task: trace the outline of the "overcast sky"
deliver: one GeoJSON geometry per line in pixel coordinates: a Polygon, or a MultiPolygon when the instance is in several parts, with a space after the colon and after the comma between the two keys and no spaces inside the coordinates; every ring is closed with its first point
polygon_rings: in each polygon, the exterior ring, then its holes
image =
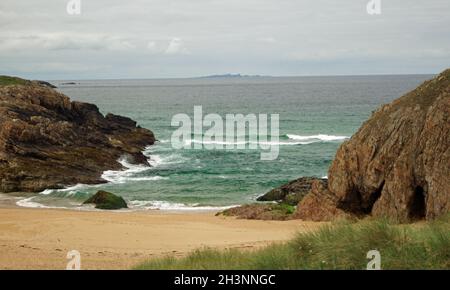
{"type": "Polygon", "coordinates": [[[369,15],[366,11],[367,0],[149,0],[82,0],[81,15],[69,15],[66,10],[67,0],[0,0],[0,74],[16,75],[36,79],[145,78],[185,77],[229,73],[272,75],[331,75],[436,73],[450,66],[450,0],[381,0],[381,15],[369,15]]]}

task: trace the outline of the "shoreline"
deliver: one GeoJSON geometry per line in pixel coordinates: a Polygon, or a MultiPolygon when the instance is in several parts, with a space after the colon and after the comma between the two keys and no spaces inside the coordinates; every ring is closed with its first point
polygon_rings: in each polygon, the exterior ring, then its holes
{"type": "Polygon", "coordinates": [[[76,250],[81,253],[81,269],[129,269],[143,261],[156,257],[163,257],[168,255],[183,256],[196,249],[208,247],[219,249],[233,248],[251,250],[276,242],[288,241],[297,233],[314,230],[327,223],[296,221],[269,221],[243,220],[230,217],[217,217],[214,212],[169,212],[156,210],[127,212],[93,211],[84,211],[65,209],[40,209],[0,206],[0,269],[65,269],[68,260],[66,256],[69,251],[76,250]]]}
{"type": "MultiPolygon", "coordinates": [[[[128,208],[110,211],[109,212],[125,213],[136,212],[146,212],[157,211],[169,213],[216,213],[228,209],[241,206],[241,204],[238,204],[226,206],[192,206],[180,203],[163,201],[127,201],[128,208]],[[153,204],[153,206],[144,206],[149,204],[153,204]]],[[[106,210],[97,209],[91,205],[84,205],[80,202],[79,206],[66,207],[68,206],[45,205],[31,200],[39,196],[39,194],[23,193],[0,193],[0,208],[11,208],[34,209],[50,209],[74,211],[97,212],[103,212],[106,210]]]]}

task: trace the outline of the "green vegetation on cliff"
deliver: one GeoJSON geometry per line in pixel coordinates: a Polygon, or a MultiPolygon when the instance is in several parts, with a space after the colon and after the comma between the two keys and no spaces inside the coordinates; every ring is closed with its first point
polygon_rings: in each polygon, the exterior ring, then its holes
{"type": "Polygon", "coordinates": [[[381,255],[381,269],[450,269],[450,215],[442,219],[431,222],[405,225],[397,225],[385,220],[369,220],[352,223],[348,221],[336,222],[317,231],[313,232],[300,234],[289,242],[282,244],[275,244],[259,250],[251,251],[228,250],[222,251],[210,249],[198,250],[182,258],[169,257],[160,259],[151,260],[136,267],[136,269],[233,269],[256,269],[260,270],[279,269],[365,269],[369,260],[366,257],[368,250],[378,250],[381,255]]]}
{"type": "Polygon", "coordinates": [[[25,85],[30,83],[30,81],[22,79],[21,78],[8,76],[0,75],[0,86],[13,85],[25,85]]]}

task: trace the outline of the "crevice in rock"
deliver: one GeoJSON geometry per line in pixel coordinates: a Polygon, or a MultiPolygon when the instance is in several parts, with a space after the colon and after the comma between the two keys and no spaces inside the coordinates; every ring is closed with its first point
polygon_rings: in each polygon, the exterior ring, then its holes
{"type": "Polygon", "coordinates": [[[350,194],[349,194],[342,199],[338,200],[336,205],[338,209],[340,209],[346,212],[362,216],[366,214],[363,211],[361,206],[362,202],[362,198],[361,194],[358,190],[354,189],[353,189],[350,194]]]}
{"type": "Polygon", "coordinates": [[[411,203],[409,213],[409,218],[412,220],[417,220],[424,219],[426,216],[426,204],[425,200],[426,194],[423,187],[421,186],[416,186],[413,197],[411,203]]]}
{"type": "Polygon", "coordinates": [[[381,184],[376,191],[371,194],[369,198],[366,202],[366,204],[362,206],[362,211],[366,214],[371,214],[373,207],[375,203],[381,196],[385,183],[384,179],[381,184]]]}
{"type": "Polygon", "coordinates": [[[357,190],[352,190],[352,194],[348,195],[345,199],[339,201],[337,205],[339,209],[358,215],[363,216],[371,214],[373,207],[375,203],[381,196],[385,183],[384,179],[379,187],[367,198],[363,198],[363,195],[357,190]]]}

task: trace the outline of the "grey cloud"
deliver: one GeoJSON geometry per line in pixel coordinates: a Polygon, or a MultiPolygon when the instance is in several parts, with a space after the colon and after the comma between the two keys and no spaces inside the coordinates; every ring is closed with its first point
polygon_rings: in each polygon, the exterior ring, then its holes
{"type": "Polygon", "coordinates": [[[139,0],[131,1],[109,0],[82,0],[82,15],[67,15],[65,6],[68,1],[58,0],[27,1],[23,0],[3,0],[0,4],[0,74],[22,74],[26,77],[41,78],[179,77],[232,72],[275,75],[336,74],[404,73],[432,73],[449,66],[450,52],[450,19],[448,12],[450,5],[449,0],[402,0],[392,1],[382,0],[382,15],[370,16],[365,12],[367,0],[332,1],[328,0],[139,0]]]}

